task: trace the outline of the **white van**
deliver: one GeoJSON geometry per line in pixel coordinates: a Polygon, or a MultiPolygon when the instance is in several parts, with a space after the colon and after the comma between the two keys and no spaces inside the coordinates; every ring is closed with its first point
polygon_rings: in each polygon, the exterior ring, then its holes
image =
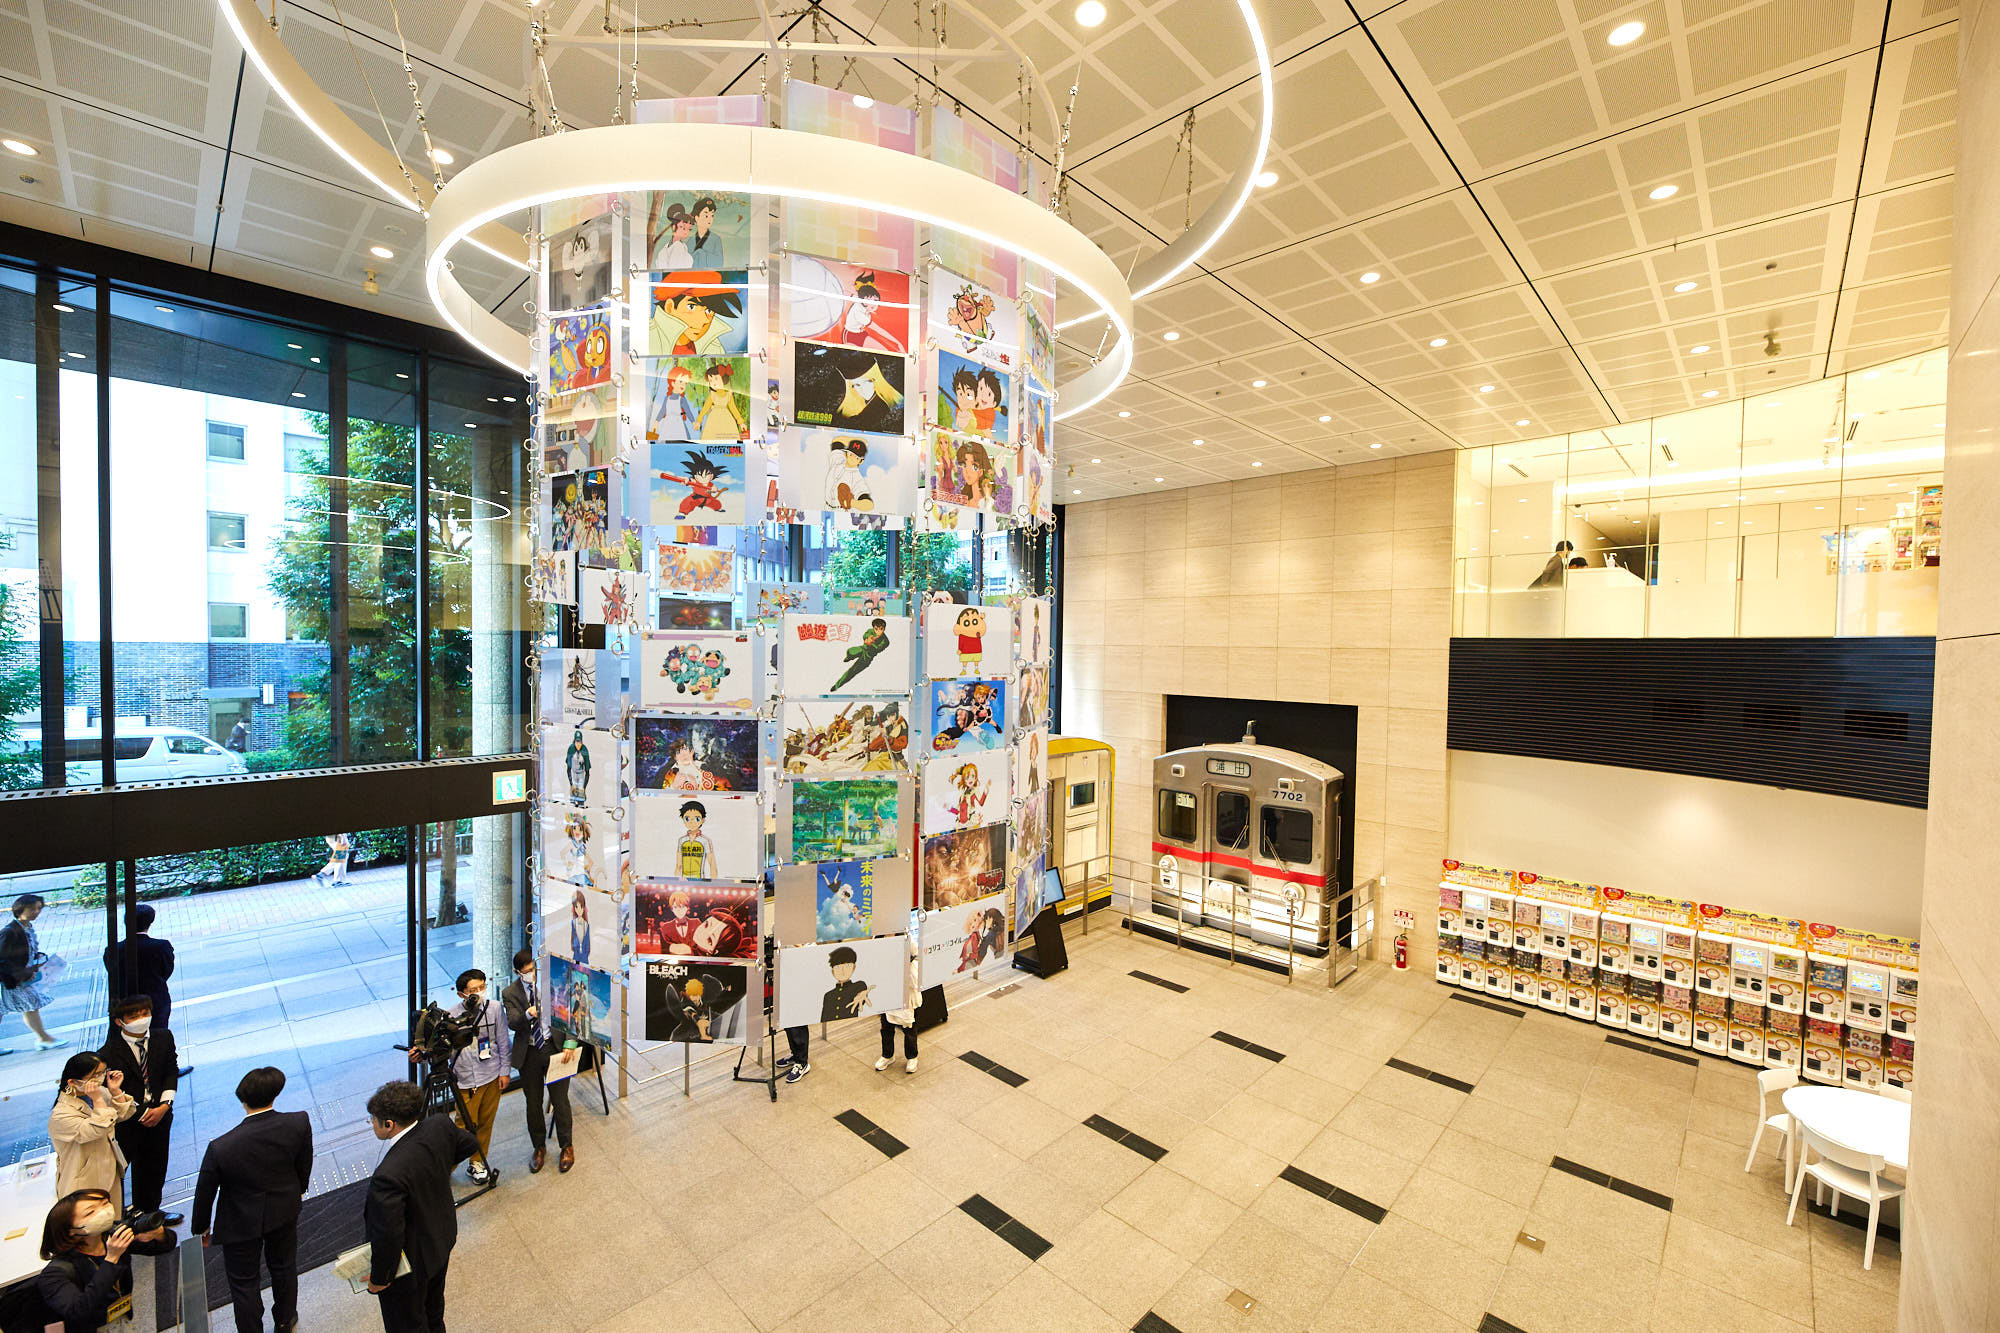
{"type": "MultiPolygon", "coordinates": [[[[159,726],[119,727],[114,738],[115,776],[119,784],[185,778],[242,774],[248,771],[244,758],[191,729],[159,726]]],[[[93,726],[65,732],[66,760],[69,786],[94,786],[103,783],[101,729],[93,726]]],[[[16,744],[30,752],[41,747],[41,732],[37,726],[20,730],[16,744]]]]}

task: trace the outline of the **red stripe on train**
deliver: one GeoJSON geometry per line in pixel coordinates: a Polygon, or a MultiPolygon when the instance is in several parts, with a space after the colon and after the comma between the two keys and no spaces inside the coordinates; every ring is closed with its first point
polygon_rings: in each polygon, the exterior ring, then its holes
{"type": "Polygon", "coordinates": [[[1255,862],[1251,859],[1220,852],[1204,852],[1154,841],[1151,849],[1156,853],[1190,860],[1200,863],[1212,863],[1250,871],[1257,875],[1321,888],[1326,882],[1326,876],[1281,869],[1255,862]]]}

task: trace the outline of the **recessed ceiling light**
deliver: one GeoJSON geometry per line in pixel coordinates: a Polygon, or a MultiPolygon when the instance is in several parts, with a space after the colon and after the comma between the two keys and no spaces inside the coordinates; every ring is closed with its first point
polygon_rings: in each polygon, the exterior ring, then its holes
{"type": "Polygon", "coordinates": [[[1179,332],[1170,330],[1166,332],[1162,335],[1164,341],[1171,342],[1178,341],[1181,336],[1179,332]]]}
{"type": "Polygon", "coordinates": [[[439,147],[433,147],[430,151],[430,155],[437,164],[444,165],[451,165],[455,160],[453,154],[446,149],[439,147]]]}
{"type": "Polygon", "coordinates": [[[1710,345],[1705,344],[1698,344],[1690,348],[1690,354],[1704,354],[1711,350],[1710,345]]]}
{"type": "Polygon", "coordinates": [[[1253,388],[1261,388],[1266,387],[1267,381],[1261,378],[1252,380],[1253,388]]]}
{"type": "Polygon", "coordinates": [[[1200,438],[1196,438],[1192,440],[1192,444],[1197,447],[1203,446],[1206,442],[1200,438]]]}
{"type": "Polygon", "coordinates": [[[370,247],[370,253],[379,259],[388,260],[394,258],[394,253],[390,248],[378,244],[370,247]]]}
{"type": "Polygon", "coordinates": [[[1688,280],[1675,284],[1672,290],[1678,294],[1683,294],[1695,290],[1698,284],[1694,281],[1688,280]]]}
{"type": "Polygon", "coordinates": [[[1781,495],[1785,493],[1785,490],[1781,488],[1774,490],[1774,494],[1781,495]]]}
{"type": "Polygon", "coordinates": [[[1101,459],[1093,457],[1090,461],[1093,464],[1101,464],[1101,459]]]}
{"type": "Polygon", "coordinates": [[[321,358],[317,356],[313,356],[309,358],[311,363],[318,364],[321,362],[321,358]]]}
{"type": "Polygon", "coordinates": [[[1120,419],[1129,418],[1131,414],[1128,410],[1120,410],[1117,415],[1120,419]]]}
{"type": "Polygon", "coordinates": [[[18,155],[32,157],[38,155],[38,150],[32,145],[18,139],[8,138],[0,141],[0,146],[4,146],[8,150],[18,155]]]}
{"type": "Polygon", "coordinates": [[[1865,380],[1872,380],[1879,377],[1880,372],[1871,370],[1863,373],[1862,378],[1865,380]]]}
{"type": "Polygon", "coordinates": [[[1381,277],[1381,273],[1374,271],[1369,271],[1362,274],[1360,278],[1361,283],[1365,285],[1370,285],[1379,281],[1381,277]]]}
{"type": "Polygon", "coordinates": [[[1080,495],[1081,491],[1079,487],[1078,489],[1073,489],[1072,494],[1075,495],[1080,495]]]}
{"type": "Polygon", "coordinates": [[[174,313],[173,308],[162,304],[156,304],[154,308],[158,312],[165,314],[170,314],[174,313]]]}
{"type": "Polygon", "coordinates": [[[294,350],[303,350],[302,345],[294,342],[292,343],[287,343],[287,348],[294,350]]]}
{"type": "Polygon", "coordinates": [[[1440,348],[1447,345],[1448,339],[1444,337],[1435,337],[1429,341],[1429,346],[1433,348],[1440,348]]]}
{"type": "Polygon", "coordinates": [[[1516,426],[1527,426],[1531,423],[1529,419],[1517,419],[1515,423],[1516,426]]]}
{"type": "Polygon", "coordinates": [[[1491,384],[1480,385],[1478,390],[1481,394],[1494,392],[1496,386],[1491,384]]]}
{"type": "MultiPolygon", "coordinates": [[[[487,396],[487,402],[497,402],[500,400],[495,396],[487,396]]],[[[402,372],[397,372],[399,377],[405,377],[402,372]]]]}
{"type": "Polygon", "coordinates": [[[465,422],[464,425],[466,429],[476,429],[477,427],[476,423],[472,422],[465,422]]]}
{"type": "Polygon", "coordinates": [[[1263,465],[1261,461],[1253,461],[1252,466],[1254,468],[1261,468],[1263,465]]]}
{"type": "Polygon", "coordinates": [[[1702,392],[1699,396],[1705,399],[1713,398],[1717,396],[1719,391],[1714,389],[1710,389],[1702,392]]]}
{"type": "Polygon", "coordinates": [[[53,309],[61,313],[74,313],[74,307],[65,303],[57,302],[52,304],[53,309]]]}
{"type": "Polygon", "coordinates": [[[1941,422],[1933,423],[1933,429],[1937,429],[1940,430],[1945,429],[1947,423],[1941,422]]]}
{"type": "Polygon", "coordinates": [[[67,352],[67,356],[73,359],[85,359],[85,354],[77,351],[67,352]]]}
{"type": "Polygon", "coordinates": [[[1814,508],[1815,511],[1823,511],[1825,507],[1824,505],[1815,505],[1814,508]]]}
{"type": "Polygon", "coordinates": [[[1255,182],[1258,187],[1268,188],[1275,185],[1279,179],[1276,171],[1266,170],[1257,175],[1255,182]]]}
{"type": "Polygon", "coordinates": [[[305,397],[304,393],[300,391],[292,391],[291,397],[297,399],[301,399],[305,397]]]}
{"type": "Polygon", "coordinates": [[[1369,446],[1370,449],[1375,450],[1379,450],[1383,445],[1379,442],[1372,442],[1369,446]]]}
{"type": "MultiPolygon", "coordinates": [[[[405,372],[395,372],[395,378],[406,380],[410,378],[409,374],[405,372]]],[[[493,401],[490,397],[488,401],[493,401]]]]}
{"type": "Polygon", "coordinates": [[[1608,43],[1615,47],[1628,45],[1636,40],[1644,33],[1646,25],[1642,21],[1633,20],[1621,24],[1612,29],[1607,36],[1608,43]]]}
{"type": "Polygon", "coordinates": [[[1092,29],[1102,24],[1107,16],[1106,6],[1098,0],[1084,0],[1078,5],[1074,15],[1076,22],[1081,26],[1092,29]]]}
{"type": "Polygon", "coordinates": [[[868,96],[858,94],[853,97],[853,104],[860,109],[870,109],[874,104],[874,99],[868,96]]]}
{"type": "Polygon", "coordinates": [[[1649,198],[1657,201],[1669,198],[1678,193],[1678,186],[1673,184],[1663,184],[1652,189],[1649,193],[1649,198]]]}
{"type": "Polygon", "coordinates": [[[1155,483],[1163,483],[1164,479],[1165,478],[1157,476],[1153,479],[1155,483]]]}
{"type": "Polygon", "coordinates": [[[510,396],[503,396],[503,401],[509,403],[513,403],[518,400],[513,396],[509,395],[510,396]]]}

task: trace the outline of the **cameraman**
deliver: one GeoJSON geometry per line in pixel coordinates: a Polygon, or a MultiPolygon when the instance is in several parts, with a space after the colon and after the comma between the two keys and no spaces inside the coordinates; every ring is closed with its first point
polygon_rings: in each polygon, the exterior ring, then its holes
{"type": "Polygon", "coordinates": [[[118,1218],[119,1205],[107,1191],[83,1188],[61,1198],[47,1214],[40,1253],[48,1262],[35,1282],[48,1321],[60,1320],[65,1333],[93,1333],[108,1323],[131,1317],[132,1275],[128,1252],[156,1255],[171,1253],[176,1243],[156,1212],[133,1220],[156,1223],[151,1229],[136,1234],[118,1218]]]}
{"type": "MultiPolygon", "coordinates": [[[[480,1151],[468,1166],[468,1174],[475,1184],[486,1185],[493,1178],[487,1156],[500,1098],[509,1083],[511,1041],[502,1006],[488,1002],[486,973],[476,968],[463,971],[456,980],[456,990],[463,1003],[451,1016],[469,1033],[451,1063],[452,1076],[463,1097],[465,1116],[460,1123],[476,1137],[480,1151]]],[[[423,1041],[412,1048],[411,1060],[421,1058],[423,1041]]]]}

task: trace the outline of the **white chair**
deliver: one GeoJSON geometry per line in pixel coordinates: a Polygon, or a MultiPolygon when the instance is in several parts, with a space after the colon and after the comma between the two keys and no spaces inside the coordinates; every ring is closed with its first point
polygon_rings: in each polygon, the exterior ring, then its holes
{"type": "Polygon", "coordinates": [[[1833,1216],[1839,1216],[1839,1198],[1841,1194],[1869,1203],[1869,1212],[1864,1253],[1864,1269],[1870,1269],[1882,1202],[1902,1195],[1906,1187],[1884,1183],[1881,1178],[1885,1165],[1883,1156],[1859,1152],[1800,1126],[1800,1161],[1786,1223],[1792,1226],[1807,1177],[1834,1191],[1831,1206],[1833,1216]]]}
{"type": "Polygon", "coordinates": [[[1745,1163],[1745,1173],[1752,1169],[1763,1134],[1767,1129],[1775,1131],[1782,1136],[1786,1170],[1785,1183],[1788,1189],[1792,1182],[1792,1117],[1782,1109],[1773,1114],[1768,1111],[1768,1099],[1798,1085],[1800,1081],[1797,1071],[1789,1069],[1770,1069],[1757,1073],[1758,1092],[1756,1114],[1759,1121],[1745,1163]]]}

